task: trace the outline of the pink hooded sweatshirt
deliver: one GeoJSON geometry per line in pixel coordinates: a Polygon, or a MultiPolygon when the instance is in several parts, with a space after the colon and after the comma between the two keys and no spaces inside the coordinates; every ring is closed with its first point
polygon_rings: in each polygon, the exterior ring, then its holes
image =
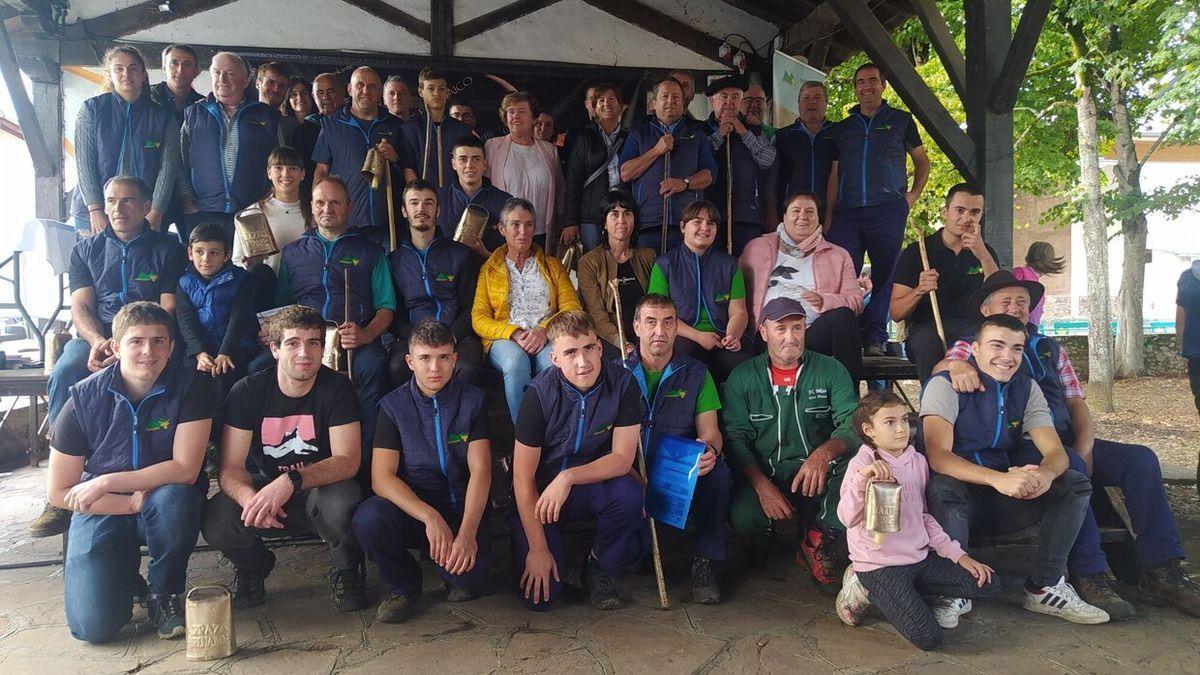
{"type": "Polygon", "coordinates": [[[924,497],[929,474],[927,460],[910,445],[898,458],[883,451],[877,454],[890,465],[894,477],[901,486],[900,532],[887,534],[883,544],[877,544],[864,526],[865,492],[868,480],[859,474],[859,470],[871,464],[875,459],[872,448],[864,444],[849,464],[842,484],[837,512],[839,518],[847,528],[847,541],[853,568],[857,572],[867,572],[883,567],[908,565],[923,561],[931,548],[938,554],[955,563],[966,553],[959,543],[951,539],[926,509],[924,497]]]}

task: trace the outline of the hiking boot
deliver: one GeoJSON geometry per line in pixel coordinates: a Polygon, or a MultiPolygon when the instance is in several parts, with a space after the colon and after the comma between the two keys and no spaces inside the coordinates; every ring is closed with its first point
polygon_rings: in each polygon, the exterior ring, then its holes
{"type": "Polygon", "coordinates": [[[970,612],[973,608],[973,604],[970,599],[942,596],[936,596],[931,603],[931,610],[939,626],[944,629],[951,629],[958,626],[960,617],[970,612]]]}
{"type": "Polygon", "coordinates": [[[720,603],[720,588],[717,573],[717,564],[712,560],[696,556],[693,560],[691,567],[691,577],[693,593],[693,601],[697,604],[711,605],[720,603]]]}
{"type": "Polygon", "coordinates": [[[884,344],[871,342],[864,345],[863,352],[863,357],[881,357],[885,356],[884,344]]]}
{"type": "Polygon", "coordinates": [[[478,593],[452,584],[447,583],[446,588],[447,594],[446,601],[453,603],[470,601],[478,597],[478,593]]]}
{"type": "Polygon", "coordinates": [[[252,567],[235,568],[235,575],[232,594],[232,604],[234,608],[243,609],[263,604],[265,600],[265,580],[273,569],[276,563],[276,556],[268,550],[262,564],[252,567]]]}
{"type": "Polygon", "coordinates": [[[1137,614],[1134,606],[1119,596],[1112,585],[1113,581],[1107,573],[1102,572],[1094,574],[1072,577],[1072,585],[1082,600],[1089,604],[1104,610],[1114,622],[1123,621],[1135,618],[1137,614]]]}
{"type": "Polygon", "coordinates": [[[1029,611],[1058,617],[1072,623],[1083,624],[1099,624],[1108,622],[1111,618],[1104,610],[1089,604],[1081,599],[1073,587],[1063,577],[1055,585],[1031,589],[1029,580],[1025,581],[1023,607],[1029,611]]]}
{"type": "Polygon", "coordinates": [[[796,561],[808,569],[819,592],[829,596],[835,595],[838,590],[838,577],[833,547],[835,539],[833,535],[825,532],[818,528],[812,528],[807,531],[801,542],[800,549],[796,556],[796,561]]]}
{"type": "Polygon", "coordinates": [[[360,564],[350,569],[331,569],[330,576],[331,595],[336,610],[340,612],[352,612],[362,610],[369,606],[371,600],[367,597],[365,577],[360,564]]]}
{"type": "Polygon", "coordinates": [[[1172,606],[1184,613],[1196,617],[1200,617],[1200,585],[1189,578],[1178,558],[1146,570],[1142,574],[1138,584],[1139,594],[1143,602],[1156,606],[1172,606]]]}
{"type": "Polygon", "coordinates": [[[406,621],[414,615],[420,592],[408,595],[389,593],[380,604],[376,613],[376,620],[385,623],[401,623],[406,621]]]}
{"type": "Polygon", "coordinates": [[[611,610],[619,608],[622,602],[614,580],[602,569],[598,561],[589,554],[584,561],[581,575],[584,587],[589,592],[589,601],[593,608],[600,610],[611,610]]]}
{"type": "Polygon", "coordinates": [[[151,594],[148,599],[148,613],[149,621],[155,626],[159,639],[171,639],[182,637],[186,631],[183,611],[180,596],[172,594],[151,594]]]}
{"type": "Polygon", "coordinates": [[[839,618],[846,626],[858,626],[870,605],[867,591],[857,576],[852,567],[847,567],[843,577],[842,587],[835,600],[835,610],[839,618]]]}
{"type": "Polygon", "coordinates": [[[35,538],[42,538],[60,535],[68,530],[72,512],[66,509],[62,509],[47,502],[42,512],[30,523],[29,530],[31,536],[35,538]]]}

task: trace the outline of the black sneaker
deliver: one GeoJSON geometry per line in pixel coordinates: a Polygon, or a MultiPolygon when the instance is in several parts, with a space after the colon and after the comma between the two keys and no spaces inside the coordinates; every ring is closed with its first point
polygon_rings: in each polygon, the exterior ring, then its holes
{"type": "Polygon", "coordinates": [[[253,567],[235,568],[234,586],[232,593],[232,605],[236,608],[243,609],[263,604],[265,600],[265,580],[273,569],[276,563],[276,556],[268,550],[264,559],[263,564],[253,567]]]}
{"type": "Polygon", "coordinates": [[[447,593],[446,600],[453,603],[470,601],[477,597],[477,593],[469,590],[447,583],[446,588],[447,593]]]}
{"type": "Polygon", "coordinates": [[[340,612],[352,612],[362,610],[369,606],[371,600],[367,597],[365,577],[360,565],[350,569],[331,569],[330,576],[331,595],[336,610],[340,612]]]}
{"type": "Polygon", "coordinates": [[[394,593],[389,593],[377,608],[376,620],[385,623],[401,623],[406,621],[414,615],[420,592],[409,595],[405,595],[394,593]]]}
{"type": "Polygon", "coordinates": [[[611,610],[619,608],[622,602],[614,580],[602,569],[597,560],[589,554],[583,564],[581,577],[585,588],[589,594],[589,601],[593,608],[600,610],[611,610]]]}
{"type": "Polygon", "coordinates": [[[1111,621],[1123,621],[1135,618],[1137,614],[1134,606],[1119,596],[1112,586],[1112,581],[1107,573],[1100,572],[1095,574],[1071,577],[1071,583],[1077,593],[1084,602],[1101,609],[1108,613],[1111,621]]]}
{"type": "Polygon", "coordinates": [[[63,534],[69,529],[72,512],[66,509],[62,509],[47,502],[42,512],[30,524],[30,535],[36,538],[44,538],[63,534]]]}
{"type": "Polygon", "coordinates": [[[883,345],[879,343],[867,343],[863,349],[863,357],[881,357],[885,356],[885,350],[883,345]]]}
{"type": "Polygon", "coordinates": [[[717,563],[707,558],[695,557],[691,566],[691,577],[693,593],[693,601],[698,604],[712,605],[720,603],[720,589],[717,572],[717,563]]]}
{"type": "Polygon", "coordinates": [[[179,595],[167,594],[151,594],[148,599],[148,611],[149,621],[155,626],[159,639],[171,639],[182,637],[186,631],[183,611],[179,595]]]}

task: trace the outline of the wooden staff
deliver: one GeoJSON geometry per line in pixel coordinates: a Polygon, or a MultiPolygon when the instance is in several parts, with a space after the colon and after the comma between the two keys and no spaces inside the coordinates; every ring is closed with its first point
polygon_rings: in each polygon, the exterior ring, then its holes
{"type": "Polygon", "coordinates": [[[390,248],[388,252],[396,250],[398,244],[393,201],[393,191],[392,170],[391,163],[384,160],[382,163],[384,168],[386,193],[390,248]]]}
{"type": "MultiPolygon", "coordinates": [[[[666,254],[668,234],[668,225],[670,218],[670,198],[667,194],[662,197],[662,222],[661,231],[660,254],[666,254]]],[[[670,157],[671,153],[669,150],[664,156],[664,181],[670,178],[670,157]]]]}
{"type": "Polygon", "coordinates": [[[732,256],[733,250],[733,232],[732,228],[733,222],[732,189],[732,131],[726,134],[725,140],[726,180],[726,199],[727,243],[727,253],[732,256]]]}
{"type": "MultiPolygon", "coordinates": [[[[938,301],[936,290],[929,292],[930,302],[937,332],[941,341],[943,352],[947,351],[947,343],[938,301]]],[[[923,233],[918,232],[917,240],[923,271],[929,271],[930,269],[923,233]]]]}
{"type": "MultiPolygon", "coordinates": [[[[343,268],[344,286],[344,323],[349,323],[350,299],[350,287],[349,272],[348,268],[343,268]]],[[[354,348],[347,348],[347,373],[348,379],[353,380],[352,367],[353,356],[354,348]]]]}
{"type": "MultiPolygon", "coordinates": [[[[669,598],[667,593],[655,521],[652,517],[648,517],[649,529],[651,539],[653,564],[661,608],[665,610],[670,608],[669,598]]],[[[626,358],[627,348],[623,325],[622,312],[618,279],[608,281],[613,293],[616,313],[621,359],[626,358]]],[[[642,435],[639,429],[637,448],[637,459],[639,471],[648,484],[649,479],[642,439],[642,435]]]]}
{"type": "Polygon", "coordinates": [[[425,111],[427,121],[426,130],[426,134],[423,157],[421,176],[422,179],[428,180],[429,153],[432,131],[432,121],[431,114],[426,106],[425,111]]]}

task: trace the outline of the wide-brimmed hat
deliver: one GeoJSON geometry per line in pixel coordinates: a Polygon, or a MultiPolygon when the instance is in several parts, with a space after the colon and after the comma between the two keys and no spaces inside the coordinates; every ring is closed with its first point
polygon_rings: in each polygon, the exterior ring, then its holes
{"type": "Polygon", "coordinates": [[[747,90],[748,86],[746,78],[738,75],[731,75],[717,79],[707,85],[704,91],[705,96],[712,96],[724,89],[731,88],[744,92],[747,90]]]}
{"type": "Polygon", "coordinates": [[[1030,309],[1035,308],[1044,295],[1045,289],[1043,285],[1036,281],[1020,280],[1016,278],[1010,270],[1000,269],[985,278],[983,284],[970,297],[970,306],[982,315],[980,308],[991,294],[999,290],[1012,287],[1023,287],[1028,291],[1030,298],[1030,309]]]}

